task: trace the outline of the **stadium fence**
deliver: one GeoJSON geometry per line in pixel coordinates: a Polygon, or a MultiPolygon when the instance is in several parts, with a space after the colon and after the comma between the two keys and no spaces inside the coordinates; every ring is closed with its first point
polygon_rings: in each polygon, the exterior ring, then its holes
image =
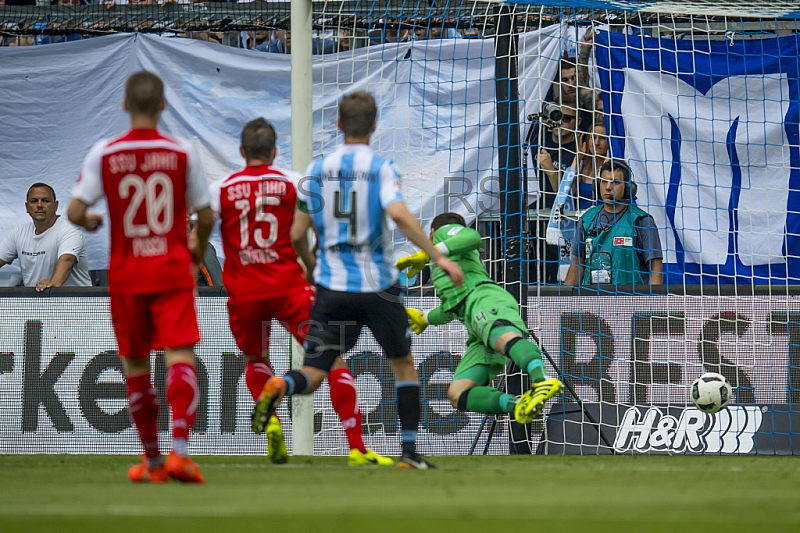
{"type": "MultiPolygon", "coordinates": [[[[124,32],[213,40],[232,48],[246,48],[262,37],[291,54],[291,93],[291,110],[278,132],[292,140],[283,148],[296,170],[337,145],[336,106],[341,94],[360,88],[378,96],[381,117],[373,148],[393,160],[404,175],[407,201],[425,225],[438,211],[458,210],[485,235],[483,256],[491,275],[517,297],[531,329],[547,351],[550,374],[560,373],[571,388],[548,406],[549,417],[523,429],[507,420],[455,412],[446,401],[446,389],[466,336],[460,325],[428,329],[413,347],[424,385],[423,450],[427,453],[533,453],[792,453],[800,374],[797,284],[800,279],[800,90],[797,7],[791,2],[755,2],[734,6],[721,2],[552,2],[559,5],[529,5],[525,2],[429,1],[322,2],[30,7],[2,7],[4,44],[59,42],[124,32]],[[541,103],[552,99],[563,57],[576,58],[577,114],[602,117],[611,156],[627,160],[639,190],[636,204],[655,218],[664,254],[665,283],[659,288],[605,285],[577,291],[562,285],[580,205],[566,204],[557,245],[547,245],[544,236],[554,195],[539,173],[537,155],[548,134],[541,103]],[[688,386],[704,369],[722,372],[735,390],[728,414],[700,417],[690,404],[688,386]]],[[[50,298],[3,298],[6,327],[0,362],[3,409],[1,451],[30,453],[137,451],[120,398],[121,378],[108,353],[114,349],[105,297],[61,298],[56,290],[50,298]],[[95,428],[82,409],[101,420],[114,419],[109,432],[95,428]]],[[[198,351],[208,373],[208,412],[193,441],[197,453],[261,453],[262,445],[246,431],[246,394],[234,385],[237,364],[221,297],[200,299],[205,340],[198,351]]],[[[397,451],[390,372],[367,335],[349,356],[362,400],[368,444],[381,452],[397,451]]],[[[314,454],[344,454],[344,440],[323,389],[314,397],[314,454]]],[[[207,167],[223,171],[239,162],[194,131],[207,167]]],[[[429,287],[410,280],[408,303],[426,309],[436,304],[429,287]]],[[[275,328],[277,369],[288,369],[288,336],[275,328]]],[[[511,368],[498,385],[524,391],[526,381],[511,368]]],[[[22,119],[36,111],[30,108],[14,114],[7,128],[24,130],[22,119]]],[[[189,107],[196,97],[184,84],[173,95],[189,107]]],[[[215,114],[239,116],[230,102],[220,101],[215,114]]],[[[8,176],[23,181],[18,161],[8,176]]],[[[4,230],[19,219],[10,215],[1,221],[4,230]]],[[[578,149],[555,141],[558,153],[578,149]]],[[[188,134],[176,123],[174,135],[188,134]]]]}

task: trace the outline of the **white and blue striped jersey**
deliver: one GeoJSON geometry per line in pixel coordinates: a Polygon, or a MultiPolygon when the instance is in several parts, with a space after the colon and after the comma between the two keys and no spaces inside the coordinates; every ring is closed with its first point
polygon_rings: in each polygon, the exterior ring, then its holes
{"type": "Polygon", "coordinates": [[[387,231],[386,208],[393,203],[403,200],[400,190],[400,175],[391,162],[375,154],[367,144],[342,145],[333,153],[310,164],[298,188],[298,200],[304,202],[319,234],[319,245],[317,253],[317,264],[314,274],[316,282],[329,290],[359,293],[369,293],[385,290],[397,280],[397,270],[391,258],[391,237],[387,231]]]}

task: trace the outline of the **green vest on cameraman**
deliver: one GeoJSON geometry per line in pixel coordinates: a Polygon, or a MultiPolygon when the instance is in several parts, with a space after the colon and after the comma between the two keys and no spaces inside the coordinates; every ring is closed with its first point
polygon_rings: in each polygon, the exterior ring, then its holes
{"type": "Polygon", "coordinates": [[[614,225],[601,232],[597,231],[597,219],[604,205],[600,204],[586,211],[581,218],[584,230],[583,234],[585,242],[581,259],[584,265],[583,286],[601,283],[611,283],[619,285],[639,284],[643,283],[642,272],[642,263],[636,248],[637,234],[635,223],[641,218],[650,215],[634,205],[629,205],[614,225]]]}

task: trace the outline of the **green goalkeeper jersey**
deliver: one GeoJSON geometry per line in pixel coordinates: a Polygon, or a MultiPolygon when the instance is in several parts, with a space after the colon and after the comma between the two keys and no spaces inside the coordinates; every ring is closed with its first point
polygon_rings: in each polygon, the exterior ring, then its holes
{"type": "Polygon", "coordinates": [[[454,319],[463,320],[463,307],[459,307],[469,294],[477,285],[492,281],[482,264],[478,250],[481,244],[480,234],[475,230],[456,224],[452,224],[441,227],[434,232],[433,243],[438,246],[441,242],[446,248],[446,254],[449,258],[460,266],[464,274],[464,281],[462,287],[457,287],[445,273],[432,262],[430,263],[432,280],[438,296],[442,304],[428,314],[428,321],[432,324],[442,324],[454,319]]]}

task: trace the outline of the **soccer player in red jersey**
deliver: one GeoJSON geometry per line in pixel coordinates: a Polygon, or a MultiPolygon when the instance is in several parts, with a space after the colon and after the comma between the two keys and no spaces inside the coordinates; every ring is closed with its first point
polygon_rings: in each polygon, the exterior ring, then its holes
{"type": "Polygon", "coordinates": [[[201,261],[214,220],[205,179],[196,150],[188,143],[162,135],[156,127],[165,105],[162,80],[150,72],[137,72],[126,81],[124,108],[130,115],[131,130],[123,136],[98,142],[87,155],[68,209],[68,218],[77,225],[94,232],[102,224],[102,216],[87,209],[103,197],[107,198],[111,245],[108,282],[112,320],[127,378],[129,410],[144,448],[144,462],[129,468],[128,475],[133,482],[164,482],[171,478],[186,482],[204,482],[197,465],[188,457],[188,439],[199,401],[193,346],[200,338],[195,308],[193,263],[201,261]],[[165,352],[167,368],[167,397],[172,413],[172,451],[166,461],[160,454],[157,431],[158,402],[151,380],[150,351],[162,348],[165,352]],[[188,238],[185,225],[187,209],[197,212],[196,230],[188,238]]]}
{"type": "MultiPolygon", "coordinates": [[[[242,130],[240,152],[246,161],[246,167],[211,186],[211,204],[221,220],[221,235],[226,259],[223,270],[223,283],[229,296],[228,305],[230,326],[239,348],[246,356],[245,382],[254,400],[258,398],[266,382],[273,374],[269,359],[268,347],[271,318],[280,321],[299,342],[303,342],[314,301],[314,289],[310,282],[313,274],[315,257],[308,248],[308,241],[300,248],[306,269],[305,275],[289,236],[295,214],[299,174],[272,166],[276,153],[276,133],[273,126],[262,117],[246,124],[242,130]]],[[[328,375],[332,405],[342,421],[351,451],[349,461],[350,465],[393,464],[392,460],[366,449],[361,434],[361,416],[353,376],[343,362],[328,375]]],[[[284,463],[288,457],[279,420],[273,415],[267,424],[268,456],[272,462],[284,463]]]]}

